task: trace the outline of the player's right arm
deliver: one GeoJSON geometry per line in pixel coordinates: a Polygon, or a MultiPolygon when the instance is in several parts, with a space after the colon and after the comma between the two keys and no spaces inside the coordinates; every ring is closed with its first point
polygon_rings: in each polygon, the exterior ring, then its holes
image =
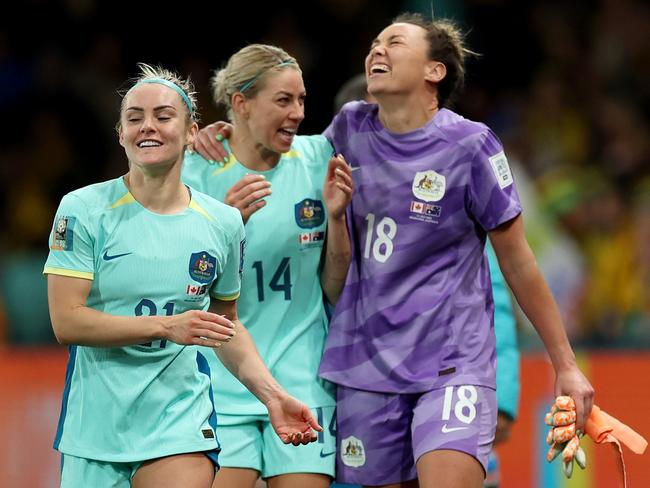
{"type": "Polygon", "coordinates": [[[197,310],[188,311],[178,315],[166,316],[139,316],[135,317],[111,315],[85,306],[92,284],[91,280],[48,273],[48,298],[51,321],[55,335],[59,343],[103,347],[115,347],[139,344],[159,339],[164,339],[180,344],[210,346],[230,340],[235,326],[231,321],[219,315],[209,312],[197,310]]]}

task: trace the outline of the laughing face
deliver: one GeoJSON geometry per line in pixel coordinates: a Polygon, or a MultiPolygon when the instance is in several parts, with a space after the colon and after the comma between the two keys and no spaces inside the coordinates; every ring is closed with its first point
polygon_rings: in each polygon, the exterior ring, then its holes
{"type": "Polygon", "coordinates": [[[159,83],[145,83],[137,86],[129,91],[124,101],[121,116],[119,138],[120,144],[124,147],[130,164],[143,169],[168,167],[182,160],[185,146],[192,143],[198,129],[197,125],[189,120],[187,107],[179,95],[172,89],[159,83]]]}
{"type": "Polygon", "coordinates": [[[263,86],[254,97],[246,100],[246,119],[249,131],[256,146],[260,149],[274,153],[281,154],[289,151],[300,124],[304,118],[305,87],[300,71],[290,68],[286,68],[279,71],[270,73],[265,77],[263,86]]]}
{"type": "Polygon", "coordinates": [[[424,84],[426,77],[426,70],[431,61],[427,58],[428,44],[425,37],[426,31],[417,25],[406,23],[395,23],[384,29],[373,42],[365,62],[365,68],[368,85],[368,92],[374,96],[409,92],[424,84]]]}

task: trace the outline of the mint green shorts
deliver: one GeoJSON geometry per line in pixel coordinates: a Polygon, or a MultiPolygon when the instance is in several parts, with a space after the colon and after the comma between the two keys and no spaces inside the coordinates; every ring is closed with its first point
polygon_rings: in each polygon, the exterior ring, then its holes
{"type": "MultiPolygon", "coordinates": [[[[145,461],[131,462],[113,462],[101,461],[78,457],[66,454],[61,454],[61,479],[60,488],[99,487],[124,488],[131,488],[133,478],[137,471],[145,461]]],[[[205,455],[212,461],[216,468],[218,467],[217,460],[218,449],[211,451],[204,451],[205,455]]]]}
{"type": "Polygon", "coordinates": [[[317,407],[312,409],[324,431],[319,433],[317,441],[309,444],[296,446],[283,444],[273,429],[267,415],[234,415],[218,414],[217,434],[222,449],[219,455],[219,464],[223,467],[255,469],[264,478],[293,473],[315,473],[328,475],[333,478],[335,473],[336,429],[335,407],[317,407]]]}
{"type": "Polygon", "coordinates": [[[138,468],[142,465],[144,461],[139,462],[123,463],[100,461],[73,456],[65,454],[61,454],[61,488],[76,488],[82,486],[95,487],[130,488],[132,479],[138,468]]]}

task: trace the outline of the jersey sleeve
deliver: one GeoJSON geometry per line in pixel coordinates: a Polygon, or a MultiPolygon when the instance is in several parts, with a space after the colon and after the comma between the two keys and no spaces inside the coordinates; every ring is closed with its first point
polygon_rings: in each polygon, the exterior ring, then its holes
{"type": "Polygon", "coordinates": [[[508,162],[501,143],[494,133],[488,129],[486,139],[476,152],[472,161],[469,192],[470,196],[469,208],[471,213],[486,231],[491,231],[503,223],[512,219],[521,213],[521,205],[508,162]]]}
{"type": "Polygon", "coordinates": [[[329,160],[335,155],[334,149],[330,141],[322,135],[307,136],[307,138],[310,142],[309,153],[305,154],[307,158],[306,163],[310,165],[312,171],[316,178],[316,181],[324,182],[327,174],[329,160]]]}
{"type": "Polygon", "coordinates": [[[314,147],[314,156],[315,160],[326,163],[324,164],[325,168],[331,157],[335,154],[333,146],[330,141],[330,140],[323,136],[312,136],[312,139],[314,147]]]}
{"type": "Polygon", "coordinates": [[[330,142],[336,153],[343,153],[345,157],[345,151],[347,146],[348,130],[349,123],[348,118],[353,107],[360,102],[349,102],[348,104],[344,105],[339,113],[335,116],[330,124],[323,133],[323,134],[330,142]]]}
{"type": "Polygon", "coordinates": [[[246,241],[245,236],[244,226],[238,211],[236,211],[238,218],[233,219],[233,225],[235,229],[227,249],[225,261],[221,268],[221,273],[214,282],[210,290],[210,295],[214,298],[221,300],[234,300],[238,298],[240,293],[246,241]]]}
{"type": "Polygon", "coordinates": [[[94,249],[94,240],[91,225],[91,219],[86,204],[78,197],[72,194],[68,194],[62,200],[57,210],[49,240],[49,254],[44,269],[44,274],[54,274],[84,279],[93,280],[95,268],[94,249]]]}

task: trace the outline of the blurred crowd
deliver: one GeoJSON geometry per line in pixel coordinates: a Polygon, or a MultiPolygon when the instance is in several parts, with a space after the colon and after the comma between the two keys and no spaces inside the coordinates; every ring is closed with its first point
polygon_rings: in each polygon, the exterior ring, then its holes
{"type": "MultiPolygon", "coordinates": [[[[49,21],[38,29],[4,16],[0,33],[0,105],[5,122],[0,133],[0,212],[3,222],[0,238],[0,343],[24,344],[53,342],[47,311],[46,284],[40,273],[47,253],[47,238],[58,202],[66,191],[125,173],[126,163],[114,130],[119,104],[118,88],[135,72],[136,61],[166,65],[192,77],[198,92],[204,123],[225,117],[211,102],[208,78],[233,52],[251,41],[281,45],[301,62],[308,92],[302,134],[322,132],[331,119],[334,96],[342,83],[362,70],[363,59],[374,36],[401,10],[413,11],[455,18],[468,32],[468,45],[480,55],[469,61],[465,95],[454,108],[464,116],[487,123],[502,139],[522,197],[527,232],[542,269],[561,308],[570,335],[576,346],[650,348],[650,15],[650,5],[640,0],[610,0],[565,2],[500,0],[432,1],[317,0],[307,8],[303,2],[252,4],[238,7],[210,4],[151,11],[150,6],[88,0],[25,0],[14,17],[27,19],[36,14],[49,21]]],[[[520,335],[523,347],[536,347],[523,317],[520,335]]]]}

